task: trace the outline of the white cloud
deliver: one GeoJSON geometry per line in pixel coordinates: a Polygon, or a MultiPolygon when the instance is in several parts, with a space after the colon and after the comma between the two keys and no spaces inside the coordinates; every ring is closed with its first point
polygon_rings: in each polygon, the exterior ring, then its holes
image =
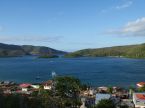
{"type": "Polygon", "coordinates": [[[133,3],[132,1],[128,1],[124,3],[124,4],[116,6],[115,8],[120,10],[121,9],[127,8],[131,6],[133,3]]]}
{"type": "Polygon", "coordinates": [[[107,31],[106,33],[109,34],[116,35],[131,36],[145,36],[145,17],[138,19],[135,21],[128,22],[126,25],[118,29],[112,29],[107,31]]]}
{"type": "Polygon", "coordinates": [[[127,8],[129,8],[133,3],[133,1],[127,1],[129,0],[126,1],[122,4],[118,4],[120,5],[109,7],[111,8],[101,10],[101,13],[105,13],[109,11],[117,10],[121,10],[127,8]]]}

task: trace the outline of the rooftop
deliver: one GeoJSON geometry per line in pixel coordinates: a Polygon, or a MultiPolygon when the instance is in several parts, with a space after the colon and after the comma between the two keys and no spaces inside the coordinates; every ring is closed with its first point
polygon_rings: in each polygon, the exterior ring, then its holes
{"type": "Polygon", "coordinates": [[[145,100],[145,94],[136,94],[136,96],[138,99],[145,100]]]}

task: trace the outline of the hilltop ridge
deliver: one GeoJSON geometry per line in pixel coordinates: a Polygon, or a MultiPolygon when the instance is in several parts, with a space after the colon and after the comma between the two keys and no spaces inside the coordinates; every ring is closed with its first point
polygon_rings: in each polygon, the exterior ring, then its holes
{"type": "Polygon", "coordinates": [[[121,57],[137,58],[145,58],[145,43],[141,44],[135,45],[131,45],[120,46],[108,47],[103,48],[89,49],[85,49],[81,50],[71,53],[65,55],[65,57],[85,57],[83,56],[92,57],[104,57],[108,56],[121,57]]]}
{"type": "Polygon", "coordinates": [[[32,55],[44,56],[53,55],[66,54],[66,52],[54,49],[49,47],[41,46],[25,45],[20,46],[22,45],[12,45],[8,44],[0,43],[0,57],[10,57],[17,56],[32,55]]]}

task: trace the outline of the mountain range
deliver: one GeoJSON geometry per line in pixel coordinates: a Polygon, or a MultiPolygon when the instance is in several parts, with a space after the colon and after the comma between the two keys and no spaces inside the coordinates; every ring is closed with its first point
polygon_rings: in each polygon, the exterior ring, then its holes
{"type": "Polygon", "coordinates": [[[87,49],[81,50],[67,54],[66,53],[65,57],[87,57],[85,56],[90,57],[105,57],[107,56],[120,57],[136,58],[145,58],[145,42],[144,44],[132,45],[119,46],[109,47],[101,48],[91,49],[87,49]]]}
{"type": "Polygon", "coordinates": [[[11,57],[18,56],[33,55],[44,56],[57,55],[62,54],[66,54],[66,52],[62,51],[47,47],[43,46],[39,46],[27,45],[21,45],[23,46],[17,45],[12,45],[8,44],[0,43],[0,57],[11,57]]]}
{"type": "Polygon", "coordinates": [[[58,50],[48,47],[42,46],[24,45],[12,45],[8,44],[0,43],[0,57],[12,57],[19,56],[32,55],[36,55],[40,57],[47,58],[52,58],[57,56],[55,55],[65,55],[65,57],[106,57],[110,56],[117,57],[121,57],[138,58],[145,58],[145,43],[136,45],[129,45],[121,46],[107,47],[103,48],[89,49],[85,49],[77,51],[70,53],[69,53],[62,51],[58,50]]]}

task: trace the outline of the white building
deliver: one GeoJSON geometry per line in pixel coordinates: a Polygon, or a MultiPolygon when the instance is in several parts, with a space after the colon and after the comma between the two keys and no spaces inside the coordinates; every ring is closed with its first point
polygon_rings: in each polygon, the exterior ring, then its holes
{"type": "Polygon", "coordinates": [[[135,108],[145,108],[145,93],[134,93],[133,96],[133,102],[135,106],[135,108]]]}
{"type": "Polygon", "coordinates": [[[96,94],[96,98],[95,103],[98,104],[98,102],[104,99],[110,99],[111,97],[111,95],[109,94],[102,94],[98,93],[100,94],[96,94]]]}
{"type": "Polygon", "coordinates": [[[94,89],[90,89],[89,91],[89,95],[93,96],[95,94],[95,90],[94,89]]]}
{"type": "Polygon", "coordinates": [[[28,83],[24,83],[19,85],[22,91],[27,92],[31,86],[32,85],[28,83]]]}
{"type": "Polygon", "coordinates": [[[39,89],[40,87],[40,85],[36,84],[32,84],[31,87],[35,89],[39,89]]]}
{"type": "Polygon", "coordinates": [[[43,83],[43,85],[45,90],[51,90],[52,88],[53,82],[54,81],[50,80],[43,83]]]}
{"type": "Polygon", "coordinates": [[[52,86],[50,85],[44,85],[44,89],[47,90],[51,90],[52,88],[52,86]]]}
{"type": "Polygon", "coordinates": [[[145,82],[140,82],[136,84],[138,88],[139,87],[140,88],[145,86],[145,82]]]}

